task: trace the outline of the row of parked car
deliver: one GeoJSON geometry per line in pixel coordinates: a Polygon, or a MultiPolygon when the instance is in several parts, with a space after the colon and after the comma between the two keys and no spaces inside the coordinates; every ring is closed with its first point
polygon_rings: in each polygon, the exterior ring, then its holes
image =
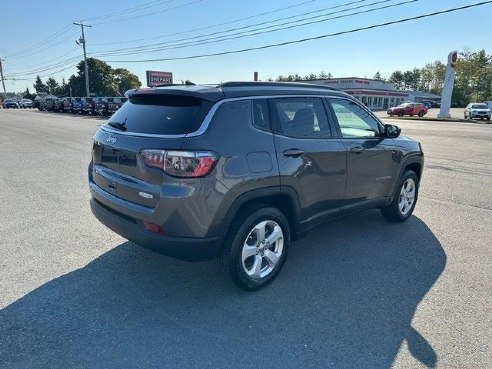
{"type": "Polygon", "coordinates": [[[125,97],[91,97],[87,98],[83,97],[66,97],[62,98],[48,98],[39,101],[35,101],[34,108],[37,108],[41,111],[46,111],[90,115],[96,115],[108,117],[113,114],[126,102],[127,98],[125,97]]]}
{"type": "Polygon", "coordinates": [[[13,109],[30,108],[34,105],[33,104],[32,100],[28,99],[14,100],[16,99],[7,99],[3,101],[2,106],[5,109],[13,109]]]}

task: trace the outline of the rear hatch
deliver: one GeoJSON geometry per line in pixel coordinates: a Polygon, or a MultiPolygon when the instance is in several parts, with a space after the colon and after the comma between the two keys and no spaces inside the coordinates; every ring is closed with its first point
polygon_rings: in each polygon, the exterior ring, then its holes
{"type": "Polygon", "coordinates": [[[117,197],[152,209],[157,205],[162,185],[174,180],[161,170],[149,167],[144,161],[141,150],[179,150],[182,145],[182,140],[186,134],[196,131],[211,107],[211,102],[193,96],[184,96],[145,94],[135,94],[95,133],[92,157],[93,163],[92,180],[99,187],[105,191],[117,197]]]}

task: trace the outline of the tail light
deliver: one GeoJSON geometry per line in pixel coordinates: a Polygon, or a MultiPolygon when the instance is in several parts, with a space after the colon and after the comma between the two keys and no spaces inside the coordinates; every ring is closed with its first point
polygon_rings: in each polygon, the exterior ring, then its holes
{"type": "Polygon", "coordinates": [[[160,169],[171,176],[192,178],[203,177],[210,173],[218,159],[217,154],[209,151],[196,151],[154,150],[142,150],[141,155],[146,165],[152,168],[160,169]]]}

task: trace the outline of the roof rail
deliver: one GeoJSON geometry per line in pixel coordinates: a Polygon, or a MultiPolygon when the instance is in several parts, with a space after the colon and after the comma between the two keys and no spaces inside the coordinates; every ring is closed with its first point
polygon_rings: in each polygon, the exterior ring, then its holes
{"type": "Polygon", "coordinates": [[[294,87],[301,88],[299,87],[308,88],[315,88],[331,90],[339,90],[335,88],[328,86],[314,84],[303,82],[265,82],[247,81],[243,82],[239,81],[233,81],[231,82],[227,82],[217,85],[218,88],[229,87],[280,87],[278,88],[285,87],[294,87]]]}

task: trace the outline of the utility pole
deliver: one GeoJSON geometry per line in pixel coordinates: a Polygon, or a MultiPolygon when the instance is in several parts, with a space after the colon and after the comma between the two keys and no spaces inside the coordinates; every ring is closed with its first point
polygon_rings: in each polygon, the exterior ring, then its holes
{"type": "Polygon", "coordinates": [[[5,85],[3,71],[2,61],[4,61],[5,60],[0,58],[0,75],[2,82],[2,83],[4,94],[5,99],[7,97],[5,85]]]}
{"type": "Polygon", "coordinates": [[[80,23],[74,23],[76,22],[72,23],[81,27],[81,33],[82,35],[80,39],[75,42],[79,45],[81,44],[83,48],[84,58],[85,75],[86,93],[86,97],[90,97],[89,84],[88,67],[86,53],[86,44],[84,32],[84,27],[92,27],[89,25],[83,24],[82,22],[80,23]]]}

